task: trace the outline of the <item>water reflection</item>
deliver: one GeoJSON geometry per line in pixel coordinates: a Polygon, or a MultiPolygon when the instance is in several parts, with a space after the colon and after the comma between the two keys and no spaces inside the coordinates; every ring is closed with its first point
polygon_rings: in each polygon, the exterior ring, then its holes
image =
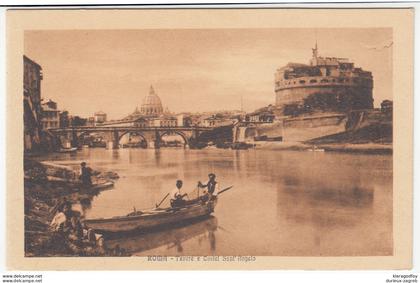
{"type": "Polygon", "coordinates": [[[321,187],[319,188],[313,187],[306,190],[301,187],[293,188],[285,187],[282,194],[278,194],[283,198],[278,202],[284,203],[284,197],[289,198],[289,202],[305,202],[306,205],[311,206],[319,206],[320,204],[333,208],[343,207],[364,208],[370,207],[373,205],[374,193],[373,187],[367,187],[363,188],[355,186],[356,187],[344,188],[321,187]]]}
{"type": "Polygon", "coordinates": [[[340,226],[350,227],[358,224],[361,218],[365,217],[370,214],[373,206],[374,192],[373,188],[367,188],[363,189],[356,187],[348,189],[314,188],[308,192],[301,189],[293,189],[287,188],[277,195],[277,199],[278,203],[277,208],[277,213],[279,217],[284,219],[291,224],[301,223],[302,226],[306,223],[322,229],[327,227],[340,226]]]}
{"type": "Polygon", "coordinates": [[[117,160],[119,159],[120,155],[118,150],[112,150],[112,159],[117,160]]]}
{"type": "Polygon", "coordinates": [[[208,217],[210,218],[196,220],[188,223],[184,223],[176,226],[168,227],[166,229],[152,232],[111,239],[106,241],[107,248],[113,249],[117,248],[122,249],[131,254],[140,254],[149,250],[148,255],[162,255],[161,249],[165,250],[164,254],[171,255],[178,255],[183,254],[184,250],[183,244],[188,241],[195,241],[200,246],[207,246],[213,253],[216,249],[216,233],[218,226],[217,217],[208,217]]]}
{"type": "Polygon", "coordinates": [[[91,167],[103,171],[116,171],[120,176],[112,190],[106,191],[93,198],[90,205],[85,208],[87,218],[108,217],[127,214],[135,207],[139,209],[152,207],[174,188],[175,179],[183,179],[186,193],[195,189],[198,180],[206,180],[208,172],[216,173],[220,188],[234,185],[233,189],[223,194],[220,198],[214,214],[220,225],[230,232],[218,235],[216,245],[216,233],[197,222],[198,228],[177,228],[178,233],[168,231],[156,234],[157,240],[153,240],[153,236],[142,235],[135,238],[148,240],[131,241],[132,249],[143,255],[151,254],[218,255],[236,255],[241,254],[286,256],[391,255],[393,250],[392,227],[392,156],[253,150],[241,151],[212,149],[201,150],[168,149],[162,148],[158,150],[122,149],[113,152],[102,149],[84,149],[75,156],[65,155],[56,155],[51,158],[65,163],[86,160],[91,167]],[[165,241],[171,244],[157,245],[165,241]]]}

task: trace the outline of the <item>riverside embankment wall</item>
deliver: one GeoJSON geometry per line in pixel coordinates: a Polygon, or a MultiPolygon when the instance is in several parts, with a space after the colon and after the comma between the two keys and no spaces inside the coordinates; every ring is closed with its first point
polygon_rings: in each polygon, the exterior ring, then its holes
{"type": "Polygon", "coordinates": [[[274,121],[273,123],[250,123],[239,125],[234,127],[234,141],[247,142],[253,142],[255,137],[267,136],[268,138],[281,137],[283,142],[304,142],[338,134],[344,134],[352,135],[358,131],[379,131],[384,133],[372,133],[372,136],[376,136],[380,137],[389,135],[389,128],[392,132],[392,113],[383,112],[377,109],[365,111],[355,111],[348,113],[325,112],[296,117],[283,117],[274,121]]]}
{"type": "Polygon", "coordinates": [[[233,132],[236,134],[236,141],[253,141],[255,136],[282,137],[284,142],[301,142],[323,136],[346,131],[347,115],[343,114],[329,114],[326,114],[280,119],[272,123],[251,124],[240,126],[233,132]]]}
{"type": "Polygon", "coordinates": [[[347,115],[343,114],[329,114],[327,115],[320,115],[283,119],[283,141],[287,142],[292,141],[297,141],[302,142],[319,137],[333,134],[346,131],[347,115]]]}

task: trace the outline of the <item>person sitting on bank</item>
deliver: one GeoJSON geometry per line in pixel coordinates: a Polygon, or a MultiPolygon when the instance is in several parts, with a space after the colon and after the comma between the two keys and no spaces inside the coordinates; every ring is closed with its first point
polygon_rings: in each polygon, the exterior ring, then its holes
{"type": "Polygon", "coordinates": [[[70,220],[69,226],[67,230],[68,235],[68,239],[73,241],[79,245],[80,245],[83,238],[83,230],[80,220],[77,216],[72,216],[70,220]]]}
{"type": "Polygon", "coordinates": [[[63,230],[63,233],[66,239],[65,243],[67,247],[68,248],[73,252],[82,255],[83,251],[83,229],[80,222],[80,218],[79,217],[74,215],[70,219],[66,221],[66,224],[63,230]]]}
{"type": "Polygon", "coordinates": [[[62,231],[64,225],[67,220],[66,216],[63,211],[59,210],[54,217],[50,224],[50,228],[54,231],[57,232],[62,231]]]}
{"type": "Polygon", "coordinates": [[[183,184],[182,180],[177,180],[176,183],[176,188],[174,188],[170,194],[170,202],[172,207],[180,207],[185,205],[186,203],[186,202],[183,198],[188,195],[187,194],[183,194],[181,190],[183,184]]]}
{"type": "Polygon", "coordinates": [[[198,187],[201,188],[206,188],[206,194],[201,197],[203,201],[212,200],[216,199],[218,192],[218,184],[216,181],[216,176],[213,172],[208,175],[209,179],[207,183],[208,184],[202,184],[200,180],[198,183],[198,187]]]}
{"type": "Polygon", "coordinates": [[[93,172],[91,168],[86,166],[86,162],[83,162],[79,165],[81,165],[81,173],[80,177],[83,187],[88,188],[92,186],[92,182],[91,178],[93,174],[93,172]]]}

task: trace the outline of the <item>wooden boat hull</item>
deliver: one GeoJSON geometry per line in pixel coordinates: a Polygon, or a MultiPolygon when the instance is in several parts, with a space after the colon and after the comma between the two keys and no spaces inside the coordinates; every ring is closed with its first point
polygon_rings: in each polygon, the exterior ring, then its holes
{"type": "Polygon", "coordinates": [[[58,153],[70,153],[75,152],[77,151],[77,147],[73,147],[75,148],[62,148],[56,151],[58,153]]]}
{"type": "Polygon", "coordinates": [[[318,149],[307,149],[307,151],[314,152],[325,152],[325,150],[320,148],[316,148],[318,149]]]}
{"type": "Polygon", "coordinates": [[[111,233],[128,232],[138,230],[147,230],[188,220],[210,215],[214,210],[217,200],[213,200],[203,204],[199,203],[194,204],[180,208],[174,209],[170,208],[147,211],[137,215],[133,215],[110,218],[104,219],[105,218],[97,219],[86,219],[84,222],[86,226],[98,232],[107,233],[111,233]]]}
{"type": "MultiPolygon", "coordinates": [[[[206,236],[217,231],[218,227],[217,217],[210,216],[203,219],[192,220],[184,224],[168,226],[168,229],[160,229],[156,231],[144,233],[135,233],[135,234],[122,237],[113,238],[111,237],[106,239],[106,247],[113,249],[118,248],[123,249],[131,254],[135,254],[145,252],[164,246],[171,246],[182,245],[182,243],[191,239],[206,235],[206,236]]],[[[211,241],[210,237],[209,241],[211,241]]]]}
{"type": "MultiPolygon", "coordinates": [[[[53,184],[61,185],[65,185],[79,187],[83,184],[79,181],[68,180],[68,179],[51,176],[47,176],[47,181],[53,184]]],[[[91,189],[102,189],[109,188],[113,186],[114,186],[114,182],[110,180],[106,180],[102,181],[93,182],[91,187],[89,188],[91,189]]]]}
{"type": "Polygon", "coordinates": [[[112,187],[114,186],[114,183],[115,182],[107,180],[109,181],[101,182],[93,183],[93,184],[92,188],[95,189],[100,189],[100,190],[112,187]]]}

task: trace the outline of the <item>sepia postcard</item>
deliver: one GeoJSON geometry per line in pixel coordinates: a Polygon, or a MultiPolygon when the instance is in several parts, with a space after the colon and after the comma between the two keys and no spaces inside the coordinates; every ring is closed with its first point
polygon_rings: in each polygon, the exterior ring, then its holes
{"type": "Polygon", "coordinates": [[[8,10],[7,15],[7,242],[8,267],[14,269],[39,270],[244,269],[410,269],[412,261],[413,8],[285,9],[274,7],[263,9],[106,9],[8,10]]]}

